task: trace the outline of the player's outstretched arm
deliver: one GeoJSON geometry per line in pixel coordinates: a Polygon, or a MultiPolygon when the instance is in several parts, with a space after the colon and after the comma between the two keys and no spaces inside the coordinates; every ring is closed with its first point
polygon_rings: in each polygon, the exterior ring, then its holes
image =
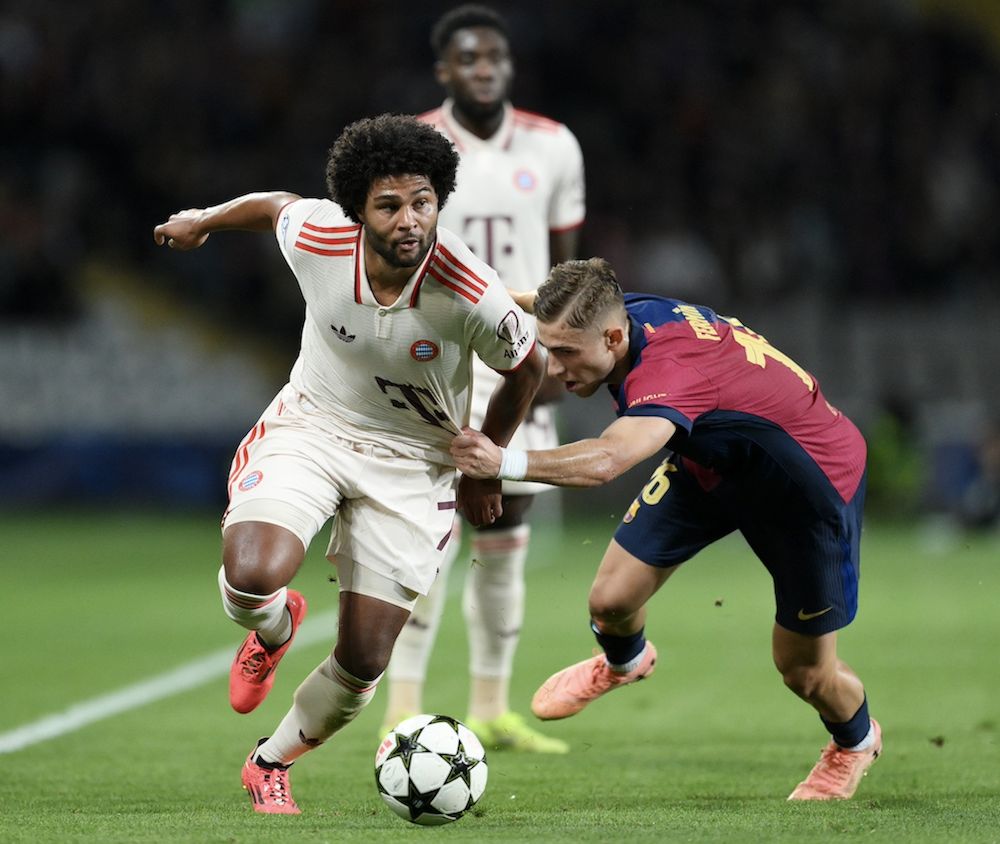
{"type": "MultiPolygon", "coordinates": [[[[614,421],[599,437],[581,440],[552,449],[527,452],[527,468],[523,479],[571,487],[592,487],[607,483],[663,448],[677,430],[675,424],[661,417],[626,417],[614,421]]],[[[463,474],[477,478],[498,477],[501,465],[501,452],[498,446],[479,432],[466,427],[461,434],[453,439],[450,450],[458,468],[463,474]]]]}
{"type": "Polygon", "coordinates": [[[212,232],[226,230],[269,231],[274,229],[281,209],[288,203],[300,198],[297,194],[281,191],[248,194],[209,208],[184,210],[171,215],[167,222],[157,225],[152,232],[157,246],[166,244],[169,248],[185,251],[200,247],[212,232]]]}

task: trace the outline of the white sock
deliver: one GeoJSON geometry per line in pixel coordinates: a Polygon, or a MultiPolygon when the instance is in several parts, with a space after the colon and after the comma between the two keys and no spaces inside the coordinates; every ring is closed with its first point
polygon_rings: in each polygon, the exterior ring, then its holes
{"type": "Polygon", "coordinates": [[[869,730],[863,740],[856,745],[845,749],[852,752],[858,752],[866,750],[874,744],[875,736],[874,726],[870,725],[869,730]]]}
{"type": "Polygon", "coordinates": [[[509,711],[509,677],[484,677],[472,676],[470,686],[470,692],[468,713],[470,718],[490,722],[500,717],[509,711]]]}
{"type": "MultiPolygon", "coordinates": [[[[472,541],[473,562],[467,575],[463,597],[463,610],[469,635],[470,671],[474,677],[510,678],[524,615],[524,570],[530,535],[530,525],[520,525],[513,528],[476,533],[472,541]]],[[[508,701],[501,701],[502,707],[506,709],[508,701]]]]}
{"type": "Polygon", "coordinates": [[[439,627],[447,595],[448,575],[460,548],[460,524],[457,519],[436,579],[427,595],[420,597],[396,640],[386,674],[389,680],[389,699],[386,712],[401,714],[393,709],[393,682],[405,681],[411,684],[421,684],[425,681],[427,667],[439,627]]]}
{"type": "Polygon", "coordinates": [[[255,630],[263,643],[270,648],[280,647],[292,635],[292,623],[290,614],[286,607],[287,588],[284,587],[268,595],[259,595],[243,592],[231,586],[226,579],[224,567],[220,567],[218,581],[224,609],[228,617],[248,630],[255,630]]]}
{"type": "Polygon", "coordinates": [[[642,650],[631,660],[623,664],[614,664],[608,661],[608,664],[611,670],[616,673],[628,673],[636,669],[641,663],[646,651],[645,645],[642,650]]]}
{"type": "Polygon", "coordinates": [[[267,762],[288,765],[305,753],[323,743],[352,720],[372,699],[381,676],[372,680],[362,680],[345,671],[332,655],[307,676],[294,693],[293,704],[270,738],[258,747],[257,756],[267,762]]]}

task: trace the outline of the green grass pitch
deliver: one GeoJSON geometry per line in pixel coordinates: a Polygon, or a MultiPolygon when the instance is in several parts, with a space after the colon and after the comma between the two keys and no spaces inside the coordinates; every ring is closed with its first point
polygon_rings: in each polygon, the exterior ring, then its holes
{"type": "MultiPolygon", "coordinates": [[[[405,824],[380,803],[371,772],[385,700],[379,696],[352,726],[295,765],[293,783],[301,817],[256,816],[239,784],[239,768],[252,743],[278,722],[298,681],[324,656],[328,644],[297,645],[283,661],[272,696],[248,717],[228,708],[225,677],[0,756],[0,842],[355,842],[424,840],[525,842],[710,841],[1000,841],[1000,537],[963,537],[950,549],[931,551],[917,527],[868,526],[864,540],[860,615],[841,635],[840,653],[866,681],[872,712],[883,723],[886,749],[851,802],[824,805],[788,804],[784,798],[815,761],[826,738],[814,713],[784,689],[769,657],[772,598],[767,575],[738,538],[726,539],[685,566],[651,602],[647,631],[661,655],[653,678],[616,692],[572,719],[545,726],[574,747],[565,758],[491,754],[488,791],[474,813],[447,827],[426,830],[405,824]]],[[[0,517],[5,644],[0,714],[0,739],[19,727],[237,645],[241,634],[222,614],[215,584],[220,540],[213,515],[22,515],[0,517]]],[[[593,572],[615,523],[611,520],[561,531],[536,524],[528,577],[528,608],[513,687],[514,700],[526,714],[531,693],[553,670],[590,655],[594,643],[587,630],[586,597],[593,572]]],[[[466,644],[455,587],[433,659],[426,709],[464,717],[466,704],[466,644]]],[[[295,584],[308,595],[313,617],[336,607],[336,592],[318,540],[295,584]]]]}

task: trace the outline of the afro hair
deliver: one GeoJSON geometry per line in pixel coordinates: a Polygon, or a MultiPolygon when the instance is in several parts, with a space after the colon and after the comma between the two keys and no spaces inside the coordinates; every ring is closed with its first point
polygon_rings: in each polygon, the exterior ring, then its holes
{"type": "Polygon", "coordinates": [[[384,114],[376,117],[359,120],[346,127],[330,150],[326,168],[326,181],[329,195],[353,221],[359,222],[358,209],[363,208],[373,183],[381,178],[404,175],[426,176],[437,194],[439,208],[443,208],[455,185],[459,156],[451,142],[431,126],[407,115],[384,114]]]}

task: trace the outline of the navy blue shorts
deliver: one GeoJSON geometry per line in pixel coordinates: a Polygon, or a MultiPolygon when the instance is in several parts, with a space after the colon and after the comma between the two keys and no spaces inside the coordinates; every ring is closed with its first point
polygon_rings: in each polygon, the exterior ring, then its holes
{"type": "Polygon", "coordinates": [[[865,488],[864,477],[851,501],[845,504],[838,497],[825,514],[818,512],[794,486],[771,485],[765,493],[753,479],[713,476],[712,484],[696,476],[697,467],[679,458],[669,457],[657,469],[631,506],[613,536],[620,546],[643,562],[658,567],[670,567],[684,562],[711,543],[738,529],[772,576],[776,603],[775,621],[784,628],[809,635],[820,635],[849,625],[857,611],[860,539],[865,488]]]}

